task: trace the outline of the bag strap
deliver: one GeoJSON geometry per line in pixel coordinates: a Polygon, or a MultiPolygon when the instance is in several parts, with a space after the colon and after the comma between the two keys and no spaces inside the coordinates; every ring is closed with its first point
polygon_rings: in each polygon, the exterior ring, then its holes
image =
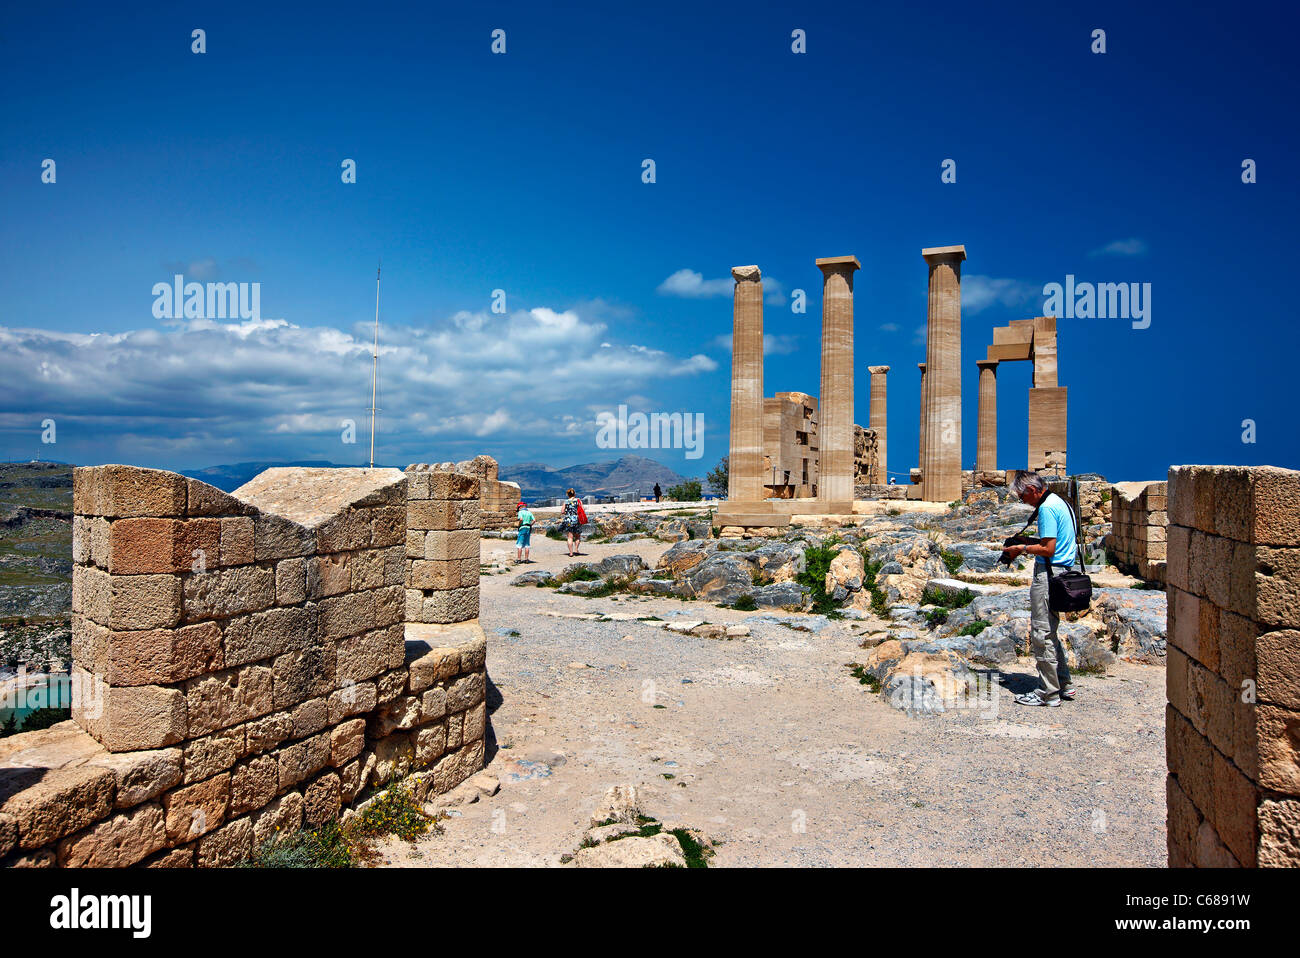
{"type": "MultiPolygon", "coordinates": [[[[1061,498],[1066,505],[1071,517],[1076,539],[1076,551],[1080,572],[1086,574],[1082,550],[1080,528],[1077,514],[1068,500],[1061,498]]],[[[1051,580],[1053,563],[1050,558],[1045,558],[1047,577],[1051,580]]],[[[1074,569],[1073,561],[1070,566],[1070,572],[1074,569]]],[[[1035,517],[1039,510],[1035,509],[1035,517]]]]}

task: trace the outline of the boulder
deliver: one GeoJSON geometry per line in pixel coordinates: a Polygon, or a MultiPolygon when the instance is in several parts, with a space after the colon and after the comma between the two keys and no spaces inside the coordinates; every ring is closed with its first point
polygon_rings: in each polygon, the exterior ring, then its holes
{"type": "Polygon", "coordinates": [[[636,836],[623,838],[580,849],[569,863],[570,867],[581,868],[600,868],[604,867],[625,868],[686,867],[685,856],[675,835],[662,833],[647,837],[636,836]]]}
{"type": "Polygon", "coordinates": [[[991,571],[996,567],[1001,550],[991,548],[985,545],[969,543],[956,543],[950,547],[950,551],[956,552],[962,555],[964,561],[959,571],[969,571],[986,572],[991,571]]]}
{"type": "Polygon", "coordinates": [[[720,603],[733,604],[741,595],[754,592],[753,569],[749,563],[733,554],[719,554],[711,556],[687,573],[684,580],[692,597],[720,603]]]}
{"type": "Polygon", "coordinates": [[[598,562],[589,564],[589,567],[603,578],[630,578],[649,568],[648,564],[638,555],[632,554],[620,554],[606,557],[598,562]]]}
{"type": "Polygon", "coordinates": [[[837,595],[836,601],[843,601],[848,592],[855,592],[861,590],[865,573],[862,556],[854,549],[842,549],[832,560],[826,575],[825,590],[832,595],[837,595]]]}
{"type": "Polygon", "coordinates": [[[536,586],[550,583],[554,578],[553,574],[547,571],[541,570],[535,570],[518,575],[511,581],[511,585],[518,586],[536,586]]]}
{"type": "Polygon", "coordinates": [[[811,597],[809,588],[796,582],[787,581],[774,583],[756,588],[750,590],[755,602],[759,607],[764,608],[800,611],[811,607],[811,597]]]}
{"type": "Polygon", "coordinates": [[[689,535],[686,523],[679,519],[672,519],[661,522],[654,531],[654,537],[662,541],[678,541],[689,540],[689,535]]]}
{"type": "Polygon", "coordinates": [[[656,568],[669,570],[676,576],[680,576],[701,563],[711,554],[710,544],[716,549],[716,543],[709,543],[699,540],[686,540],[677,543],[666,551],[660,558],[656,568]]]}
{"type": "Polygon", "coordinates": [[[1127,660],[1149,664],[1164,664],[1166,656],[1167,597],[1164,591],[1129,589],[1106,589],[1094,591],[1092,614],[1100,618],[1105,625],[1111,649],[1127,660]]]}
{"type": "Polygon", "coordinates": [[[640,805],[640,795],[637,785],[615,785],[608,790],[592,814],[589,827],[597,827],[614,823],[637,823],[637,818],[643,814],[640,805]]]}

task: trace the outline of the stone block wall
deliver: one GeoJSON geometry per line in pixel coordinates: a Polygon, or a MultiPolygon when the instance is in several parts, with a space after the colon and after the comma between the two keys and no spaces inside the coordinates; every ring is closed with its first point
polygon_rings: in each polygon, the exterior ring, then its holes
{"type": "Polygon", "coordinates": [[[1105,542],[1116,567],[1127,574],[1162,584],[1166,582],[1168,519],[1166,482],[1125,482],[1112,485],[1110,503],[1112,528],[1105,542]]]}
{"type": "Polygon", "coordinates": [[[408,500],[408,477],[396,469],[269,469],[231,495],[175,473],[115,465],[74,470],[73,721],[0,741],[0,859],[4,864],[216,866],[234,864],[274,831],[321,824],[392,775],[419,769],[418,791],[449,789],[482,766],[485,720],[485,642],[477,621],[477,531],[473,529],[472,577],[441,554],[412,561],[408,523],[417,522],[419,535],[477,512],[475,479],[437,487],[447,495],[408,500]],[[415,592],[420,615],[438,614],[441,625],[408,634],[408,597],[415,592]]]}
{"type": "Polygon", "coordinates": [[[499,480],[499,465],[493,457],[480,455],[458,463],[447,462],[430,465],[426,463],[414,464],[407,467],[407,472],[424,472],[429,471],[448,472],[475,477],[478,481],[479,529],[491,531],[512,530],[517,528],[517,505],[522,495],[520,486],[516,483],[499,480]]]}
{"type": "Polygon", "coordinates": [[[1300,472],[1269,467],[1173,467],[1168,474],[1168,636],[1166,732],[1167,750],[1167,839],[1170,866],[1300,866],[1300,472]]]}

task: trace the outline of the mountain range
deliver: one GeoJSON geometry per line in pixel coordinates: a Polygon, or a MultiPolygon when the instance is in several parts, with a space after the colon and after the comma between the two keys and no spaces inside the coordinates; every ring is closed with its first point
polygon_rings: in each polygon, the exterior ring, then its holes
{"type": "Polygon", "coordinates": [[[665,492],[670,487],[684,481],[684,477],[657,461],[634,455],[628,455],[611,462],[580,464],[558,469],[539,463],[524,463],[500,467],[499,475],[502,481],[518,482],[525,498],[562,497],[568,488],[573,488],[581,495],[622,495],[632,493],[650,495],[657,481],[665,492]]]}
{"type": "MultiPolygon", "coordinates": [[[[650,495],[657,481],[664,490],[683,481],[684,477],[657,461],[634,455],[627,455],[611,462],[581,464],[555,469],[541,463],[525,463],[499,467],[500,480],[518,482],[524,497],[533,499],[563,496],[568,488],[574,488],[581,495],[621,495],[632,493],[650,495]]],[[[182,474],[205,482],[227,492],[234,490],[265,470],[274,467],[342,467],[346,465],[323,460],[306,461],[256,461],[216,465],[196,470],[181,470],[182,474]]]]}

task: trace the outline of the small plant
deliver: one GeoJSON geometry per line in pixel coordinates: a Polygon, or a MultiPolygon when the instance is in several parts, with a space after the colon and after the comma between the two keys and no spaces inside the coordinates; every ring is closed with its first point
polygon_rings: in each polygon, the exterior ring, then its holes
{"type": "Polygon", "coordinates": [[[758,608],[754,596],[748,592],[739,596],[731,606],[734,609],[740,611],[754,611],[758,608]]]}
{"type": "Polygon", "coordinates": [[[984,620],[976,620],[962,627],[958,630],[957,635],[962,636],[974,636],[979,634],[992,624],[984,620]]]}
{"type": "Polygon", "coordinates": [[[557,584],[562,584],[575,581],[593,581],[598,580],[602,577],[589,567],[583,566],[579,566],[559,576],[555,577],[552,581],[557,584]]]}
{"type": "Polygon", "coordinates": [[[932,629],[947,622],[949,610],[945,608],[940,607],[929,610],[924,613],[928,627],[932,629]]]}
{"type": "Polygon", "coordinates": [[[1108,489],[1103,489],[1100,493],[1100,501],[1105,504],[1111,500],[1111,491],[1108,489]]]}
{"type": "Polygon", "coordinates": [[[545,531],[545,536],[549,539],[560,541],[565,541],[565,535],[557,528],[551,528],[545,531]]]}
{"type": "Polygon", "coordinates": [[[881,688],[879,680],[873,675],[867,671],[863,665],[851,662],[848,666],[851,675],[859,681],[859,683],[865,686],[873,693],[878,693],[881,688]]]}
{"type": "Polygon", "coordinates": [[[299,831],[283,836],[278,834],[261,843],[249,858],[240,863],[240,868],[352,868],[359,863],[336,821],[331,821],[312,831],[299,831]]]}
{"type": "Polygon", "coordinates": [[[1130,586],[1131,589],[1140,590],[1164,591],[1164,587],[1156,583],[1149,582],[1144,580],[1138,580],[1130,586]]]}
{"type": "Polygon", "coordinates": [[[955,574],[960,567],[964,564],[965,560],[964,556],[958,552],[950,550],[941,550],[941,557],[950,574],[955,574]]]}

